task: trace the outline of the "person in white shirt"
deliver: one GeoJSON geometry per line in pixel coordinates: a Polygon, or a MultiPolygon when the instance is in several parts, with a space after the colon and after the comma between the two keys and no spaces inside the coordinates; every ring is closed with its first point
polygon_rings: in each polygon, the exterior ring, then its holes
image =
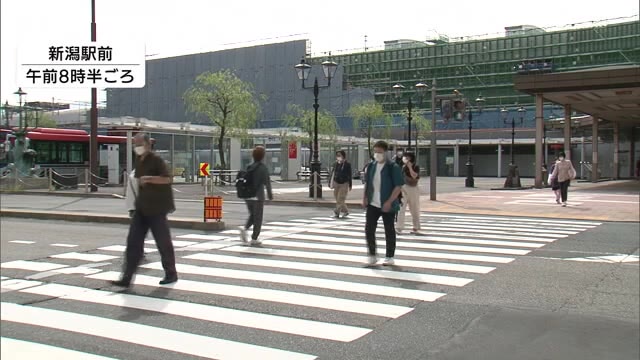
{"type": "Polygon", "coordinates": [[[377,141],[374,146],[374,161],[367,166],[365,188],[362,205],[366,210],[366,220],[365,231],[369,255],[368,262],[371,266],[377,262],[375,235],[379,218],[382,217],[385,230],[386,250],[386,255],[383,265],[393,265],[396,244],[395,217],[400,207],[398,199],[404,182],[400,168],[395,162],[389,160],[386,155],[388,144],[383,141],[377,141]]]}

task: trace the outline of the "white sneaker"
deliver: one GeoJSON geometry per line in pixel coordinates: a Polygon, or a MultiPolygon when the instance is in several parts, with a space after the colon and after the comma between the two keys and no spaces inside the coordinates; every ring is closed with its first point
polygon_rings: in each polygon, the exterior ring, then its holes
{"type": "Polygon", "coordinates": [[[368,258],[367,264],[370,265],[374,265],[376,264],[378,260],[377,256],[373,255],[369,255],[368,258]]]}
{"type": "Polygon", "coordinates": [[[382,264],[384,266],[394,265],[394,258],[392,257],[385,257],[385,258],[382,264]]]}
{"type": "Polygon", "coordinates": [[[262,243],[262,241],[258,239],[252,239],[250,243],[251,246],[261,245],[262,243]]]}
{"type": "Polygon", "coordinates": [[[244,227],[241,227],[239,228],[240,232],[240,238],[243,243],[247,243],[248,242],[247,231],[244,227]]]}
{"type": "Polygon", "coordinates": [[[565,203],[564,201],[562,204],[562,207],[566,207],[567,205],[566,201],[565,203]]]}

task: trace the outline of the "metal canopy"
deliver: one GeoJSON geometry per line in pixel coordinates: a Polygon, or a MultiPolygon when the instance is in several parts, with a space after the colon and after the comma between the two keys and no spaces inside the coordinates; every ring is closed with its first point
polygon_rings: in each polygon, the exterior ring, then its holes
{"type": "Polygon", "coordinates": [[[628,125],[640,124],[640,66],[614,66],[558,73],[514,75],[514,88],[530,95],[542,94],[544,100],[561,105],[570,105],[572,110],[590,115],[596,118],[628,125]]]}

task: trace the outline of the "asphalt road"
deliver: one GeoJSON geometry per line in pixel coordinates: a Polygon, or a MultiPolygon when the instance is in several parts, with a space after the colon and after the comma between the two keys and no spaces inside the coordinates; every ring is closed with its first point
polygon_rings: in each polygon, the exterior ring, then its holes
{"type": "MultiPolygon", "coordinates": [[[[638,359],[640,331],[638,224],[508,218],[423,213],[424,236],[401,235],[396,255],[397,267],[363,267],[362,217],[356,213],[346,221],[331,221],[324,210],[290,207],[269,207],[264,245],[255,248],[242,246],[233,231],[207,234],[174,229],[180,280],[173,287],[156,285],[162,274],[157,253],[150,251],[132,289],[123,292],[104,281],[117,275],[122,263],[119,248],[126,236],[127,226],[1,218],[0,224],[2,275],[2,359],[23,359],[28,350],[52,358],[59,348],[79,351],[84,360],[91,354],[120,359],[382,359],[587,359],[638,359]]],[[[43,208],[75,207],[89,211],[82,199],[38,198],[43,208]]],[[[245,215],[241,204],[229,204],[227,218],[241,220],[245,215]]],[[[115,211],[121,204],[115,199],[101,204],[115,211]]]]}

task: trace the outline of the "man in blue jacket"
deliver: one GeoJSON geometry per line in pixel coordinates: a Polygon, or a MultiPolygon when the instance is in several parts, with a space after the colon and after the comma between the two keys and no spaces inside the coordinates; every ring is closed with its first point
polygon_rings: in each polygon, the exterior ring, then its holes
{"type": "Polygon", "coordinates": [[[400,208],[398,197],[404,182],[400,167],[394,162],[388,159],[386,154],[388,150],[388,144],[383,141],[379,141],[374,144],[374,161],[369,164],[366,173],[366,182],[362,205],[366,210],[366,219],[365,232],[369,254],[368,263],[372,265],[377,263],[375,235],[379,218],[382,217],[385,230],[386,256],[382,265],[393,265],[396,242],[396,234],[394,224],[395,216],[400,208]]]}

